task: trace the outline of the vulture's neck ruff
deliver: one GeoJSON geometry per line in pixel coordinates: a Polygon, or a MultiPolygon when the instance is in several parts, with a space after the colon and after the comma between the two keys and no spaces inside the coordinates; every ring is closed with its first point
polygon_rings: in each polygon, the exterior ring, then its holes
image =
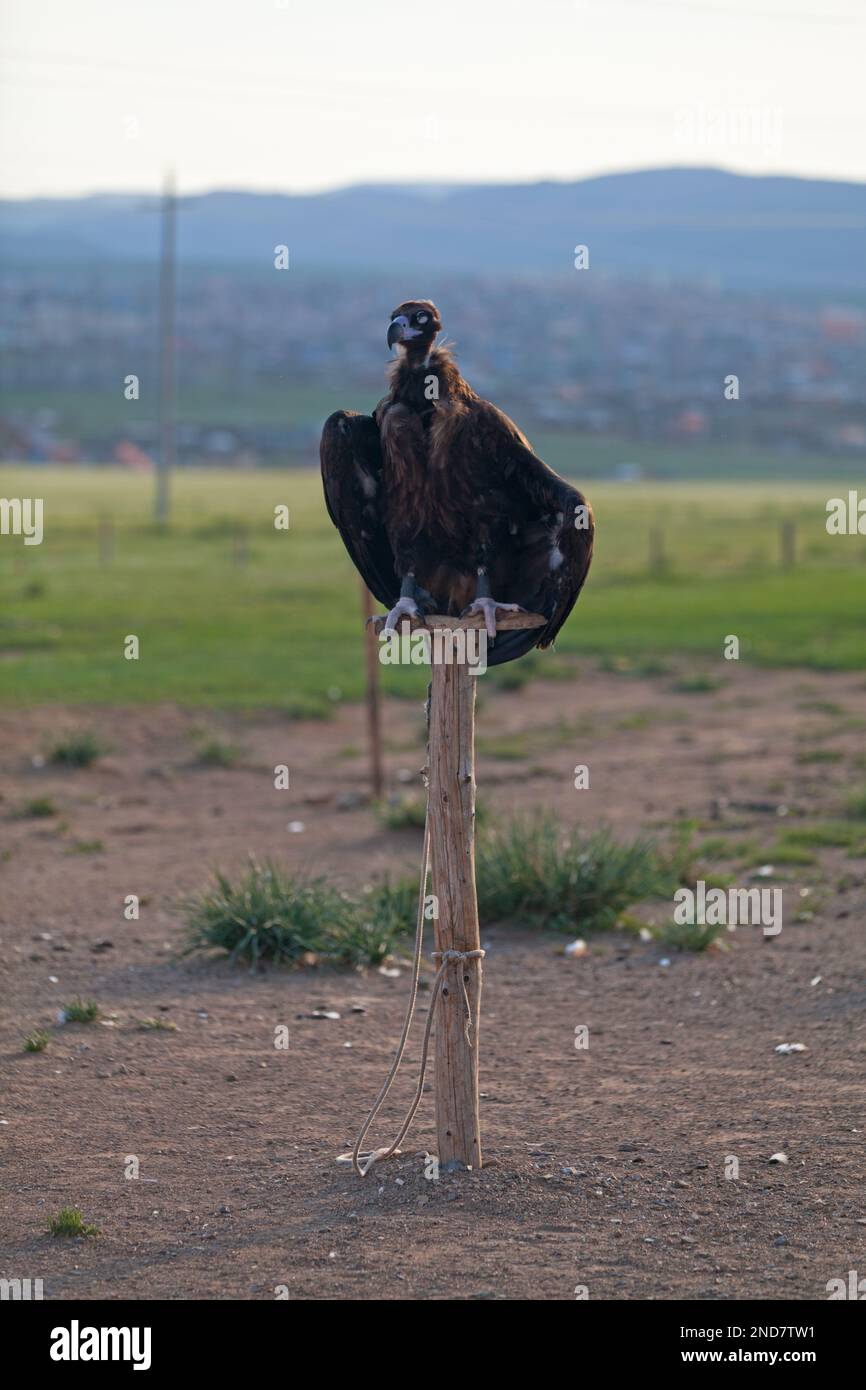
{"type": "Polygon", "coordinates": [[[389,367],[389,380],[392,401],[402,403],[420,413],[430,410],[438,400],[457,398],[475,399],[474,393],[464,380],[450,351],[445,346],[428,350],[410,345],[389,367]]]}

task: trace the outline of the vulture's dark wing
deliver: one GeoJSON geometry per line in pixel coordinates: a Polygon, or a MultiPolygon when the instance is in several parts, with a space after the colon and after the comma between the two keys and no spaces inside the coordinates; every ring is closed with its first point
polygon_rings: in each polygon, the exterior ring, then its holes
{"type": "MultiPolygon", "coordinates": [[[[586,580],[593,552],[594,524],[592,510],[585,498],[536,456],[525,437],[505,414],[487,402],[479,402],[474,423],[478,438],[483,444],[487,477],[492,485],[503,493],[513,532],[508,552],[508,599],[549,618],[546,627],[534,630],[532,646],[549,647],[569,615],[586,580]]],[[[528,640],[526,632],[512,632],[498,636],[494,650],[496,664],[513,658],[528,640]]]]}
{"type": "Polygon", "coordinates": [[[395,571],[393,553],[383,524],[382,459],[378,426],[372,417],[353,412],[339,411],[329,417],[324,426],[320,446],[320,458],[326,506],[332,521],[339,531],[351,558],[371,592],[388,610],[396,603],[400,592],[400,582],[395,571]]]}

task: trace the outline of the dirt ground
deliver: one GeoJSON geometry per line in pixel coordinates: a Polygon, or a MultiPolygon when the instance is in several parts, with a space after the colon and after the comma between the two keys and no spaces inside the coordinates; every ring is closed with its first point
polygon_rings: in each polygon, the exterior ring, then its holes
{"type": "MultiPolygon", "coordinates": [[[[289,1298],[571,1299],[581,1285],[592,1299],[826,1299],[826,1281],[866,1268],[864,1071],[866,1067],[866,861],[821,848],[819,866],[785,870],[785,927],[774,940],[747,926],[706,954],[676,953],[623,932],[593,939],[584,958],[564,958],[561,938],[482,927],[485,960],[480,1044],[484,1170],[425,1179],[423,1153],[434,1145],[433,1096],[427,1094],[405,1154],[360,1181],[334,1158],[348,1147],[387,1070],[402,1019],[409,976],[312,970],[250,974],[221,962],[179,957],[183,895],[205,884],[214,865],[235,871],[251,851],[350,884],[417,867],[420,832],[383,830],[365,803],[364,711],[341,705],[330,723],[288,723],[274,716],[206,716],[172,709],[0,711],[2,992],[0,1007],[2,1206],[0,1277],[43,1278],[46,1298],[289,1298]],[[94,767],[66,771],[33,763],[60,728],[95,727],[110,749],[94,767]],[[193,740],[204,727],[243,748],[233,767],[196,767],[193,740]],[[50,1214],[75,1204],[101,1233],[93,1239],[56,1240],[45,1233],[50,1214]],[[77,994],[99,1001],[101,1022],[57,1025],[57,1010],[77,994]],[[38,820],[18,813],[34,797],[50,797],[59,815],[38,820]],[[53,1030],[46,1052],[25,1053],[23,1036],[44,1026],[53,1030]],[[291,790],[273,789],[275,764],[290,767],[291,790]],[[140,895],[140,920],[124,920],[125,895],[140,895]],[[589,1026],[589,1050],[574,1049],[575,1026],[589,1026]],[[141,1019],[171,1021],[178,1031],[142,1030],[141,1019]],[[274,1050],[276,1026],[289,1026],[289,1049],[274,1050]],[[124,1176],[129,1155],[139,1158],[139,1179],[124,1176]],[[803,1043],[805,1052],[776,1054],[783,1042],[803,1043]],[[739,1160],[739,1178],[725,1178],[729,1157],[739,1160]],[[340,1019],[309,1018],[323,1005],[340,1019]]],[[[484,697],[478,718],[480,799],[494,815],[542,803],[569,822],[609,821],[621,832],[663,828],[685,813],[732,837],[771,840],[782,819],[836,817],[850,787],[863,781],[864,676],[741,670],[715,692],[678,692],[670,675],[642,679],[598,672],[484,697]],[[590,765],[591,791],[573,789],[575,764],[590,765]],[[838,761],[798,762],[813,747],[840,753],[838,761]]],[[[386,706],[389,781],[414,786],[423,758],[421,708],[395,700],[386,706]]],[[[409,1068],[376,1136],[386,1142],[414,1084],[409,1068]]]]}

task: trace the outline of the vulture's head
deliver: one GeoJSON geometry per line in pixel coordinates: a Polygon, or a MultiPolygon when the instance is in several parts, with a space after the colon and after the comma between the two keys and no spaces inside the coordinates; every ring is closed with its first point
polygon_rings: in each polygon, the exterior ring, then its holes
{"type": "Polygon", "coordinates": [[[410,347],[415,351],[422,349],[425,355],[442,326],[440,317],[435,305],[429,300],[403,302],[392,313],[387,336],[387,341],[389,348],[397,344],[408,350],[410,347]]]}

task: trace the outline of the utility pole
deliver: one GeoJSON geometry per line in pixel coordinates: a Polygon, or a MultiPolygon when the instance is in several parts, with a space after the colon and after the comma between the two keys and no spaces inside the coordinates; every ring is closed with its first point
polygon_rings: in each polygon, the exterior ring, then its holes
{"type": "Polygon", "coordinates": [[[170,480],[176,461],[175,412],[175,335],[176,225],[177,202],[173,172],[169,171],[165,177],[161,214],[159,295],[159,453],[156,472],[155,505],[155,521],[163,525],[168,521],[170,502],[170,480]]]}

